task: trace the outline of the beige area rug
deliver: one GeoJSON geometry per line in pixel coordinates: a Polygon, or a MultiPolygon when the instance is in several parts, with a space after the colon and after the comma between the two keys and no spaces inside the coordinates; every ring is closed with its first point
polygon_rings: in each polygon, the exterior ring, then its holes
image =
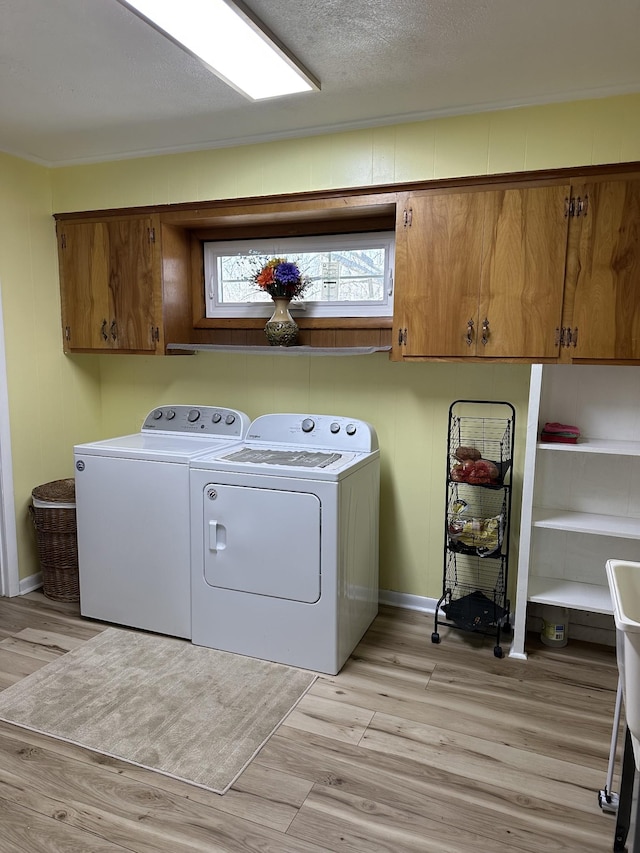
{"type": "Polygon", "coordinates": [[[188,641],[111,628],[0,693],[0,719],[223,794],[315,681],[315,674],[283,665],[191,645],[188,641]]]}

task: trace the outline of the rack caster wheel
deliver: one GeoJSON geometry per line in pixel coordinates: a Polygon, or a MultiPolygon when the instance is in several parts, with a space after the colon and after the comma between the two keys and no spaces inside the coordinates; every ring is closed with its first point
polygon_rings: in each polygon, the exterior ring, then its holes
{"type": "Polygon", "coordinates": [[[431,636],[431,642],[435,644],[439,644],[440,642],[440,637],[438,632],[433,632],[431,636]]]}
{"type": "Polygon", "coordinates": [[[498,658],[502,658],[503,656],[503,651],[501,646],[497,645],[494,648],[494,656],[498,658]]]}

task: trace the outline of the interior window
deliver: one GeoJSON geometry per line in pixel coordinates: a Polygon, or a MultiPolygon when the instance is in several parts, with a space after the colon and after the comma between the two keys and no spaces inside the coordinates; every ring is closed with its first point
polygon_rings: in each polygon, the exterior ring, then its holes
{"type": "Polygon", "coordinates": [[[270,258],[277,257],[296,263],[309,284],[302,295],[291,303],[291,309],[312,317],[351,317],[388,316],[392,315],[394,232],[361,233],[289,238],[275,238],[204,243],[206,317],[265,317],[271,310],[271,298],[257,287],[252,278],[270,258]]]}

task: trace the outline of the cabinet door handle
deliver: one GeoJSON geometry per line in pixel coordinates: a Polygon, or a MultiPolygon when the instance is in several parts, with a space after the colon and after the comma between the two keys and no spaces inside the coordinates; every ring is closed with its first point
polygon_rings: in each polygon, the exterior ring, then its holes
{"type": "Polygon", "coordinates": [[[108,336],[106,330],[107,325],[107,321],[108,320],[104,319],[101,326],[101,336],[104,341],[108,340],[108,336]]]}
{"type": "Polygon", "coordinates": [[[489,322],[486,317],[482,324],[482,335],[481,342],[485,347],[488,342],[490,333],[489,330],[489,322]]]}
{"type": "Polygon", "coordinates": [[[112,321],[110,328],[110,333],[113,341],[117,341],[117,325],[115,320],[112,321]]]}
{"type": "Polygon", "coordinates": [[[473,332],[474,322],[472,318],[467,322],[467,333],[465,337],[465,340],[468,346],[472,345],[473,339],[473,332]]]}

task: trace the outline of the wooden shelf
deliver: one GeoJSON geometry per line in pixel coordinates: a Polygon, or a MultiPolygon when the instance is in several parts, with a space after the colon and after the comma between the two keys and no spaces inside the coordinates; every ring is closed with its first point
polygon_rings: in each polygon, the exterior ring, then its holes
{"type": "Polygon", "coordinates": [[[304,346],[281,347],[261,346],[225,345],[201,344],[188,344],[170,343],[166,345],[167,350],[175,351],[192,352],[202,351],[253,354],[274,356],[342,356],[365,355],[381,352],[387,352],[391,351],[391,346],[367,347],[326,347],[328,348],[304,346]]]}
{"type": "Polygon", "coordinates": [[[554,578],[530,575],[527,600],[535,603],[566,607],[574,609],[606,614],[613,614],[613,608],[608,587],[599,585],[554,578]]]}
{"type": "Polygon", "coordinates": [[[578,440],[577,444],[560,443],[538,442],[537,446],[538,450],[602,454],[629,456],[640,456],[640,441],[634,441],[584,438],[578,440]]]}
{"type": "Polygon", "coordinates": [[[532,515],[532,523],[534,527],[545,528],[570,532],[633,539],[640,539],[640,518],[635,518],[553,509],[534,507],[532,515]]]}

